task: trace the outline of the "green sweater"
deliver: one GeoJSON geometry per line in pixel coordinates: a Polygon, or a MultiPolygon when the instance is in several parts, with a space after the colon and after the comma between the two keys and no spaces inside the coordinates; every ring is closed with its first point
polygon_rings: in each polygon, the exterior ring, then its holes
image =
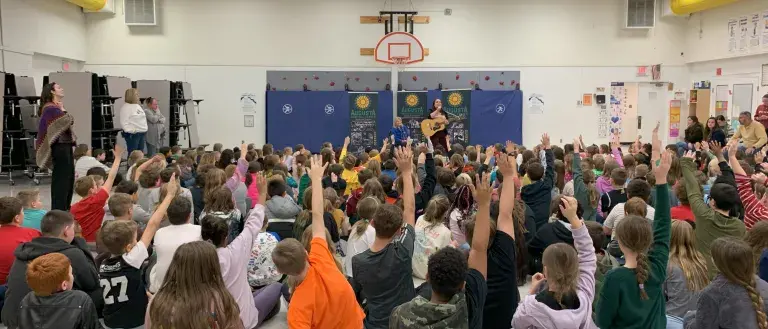
{"type": "Polygon", "coordinates": [[[616,328],[629,329],[633,328],[642,329],[666,329],[665,300],[663,292],[663,284],[666,278],[666,272],[669,255],[669,246],[671,231],[669,193],[668,184],[657,185],[656,194],[657,204],[655,210],[653,226],[653,243],[648,255],[649,276],[644,285],[649,299],[645,300],[641,299],[635,269],[620,267],[610,271],[605,275],[596,310],[597,315],[595,322],[599,328],[604,329],[616,328]]]}
{"type": "Polygon", "coordinates": [[[583,220],[595,221],[597,212],[595,207],[590,203],[588,190],[583,180],[583,176],[581,166],[581,159],[579,153],[573,153],[572,169],[573,175],[572,179],[574,183],[574,196],[582,207],[584,211],[582,216],[583,220]]]}
{"type": "Polygon", "coordinates": [[[707,262],[709,278],[713,279],[718,272],[712,260],[710,251],[711,245],[715,239],[725,236],[732,236],[740,239],[744,236],[746,231],[744,223],[737,218],[727,216],[715,211],[704,202],[699,183],[695,177],[696,167],[692,160],[684,157],[680,162],[682,169],[683,177],[690,205],[696,221],[696,227],[695,231],[697,248],[707,262]]]}
{"type": "Polygon", "coordinates": [[[304,192],[309,186],[311,182],[310,179],[309,175],[306,173],[300,178],[299,183],[298,192],[299,194],[297,199],[297,203],[300,207],[303,203],[303,196],[304,192]]]}

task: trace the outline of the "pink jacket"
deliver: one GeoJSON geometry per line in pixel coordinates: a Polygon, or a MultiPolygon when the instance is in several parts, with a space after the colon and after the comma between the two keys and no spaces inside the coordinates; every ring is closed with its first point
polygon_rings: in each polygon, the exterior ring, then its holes
{"type": "MultiPolygon", "coordinates": [[[[252,178],[252,182],[250,186],[247,186],[247,195],[252,201],[253,203],[258,202],[259,198],[259,192],[256,181],[257,179],[257,174],[253,174],[247,173],[245,174],[250,174],[252,178]]],[[[244,182],[245,180],[243,177],[242,181],[244,182]]]]}
{"type": "Polygon", "coordinates": [[[595,285],[596,257],[594,248],[586,226],[582,225],[579,229],[573,230],[574,246],[577,250],[579,261],[579,276],[577,284],[577,295],[579,299],[580,307],[574,310],[569,309],[556,311],[537,301],[535,295],[529,295],[524,298],[515,313],[512,322],[512,327],[521,329],[534,328],[563,328],[598,329],[592,319],[592,304],[595,294],[595,285]]]}

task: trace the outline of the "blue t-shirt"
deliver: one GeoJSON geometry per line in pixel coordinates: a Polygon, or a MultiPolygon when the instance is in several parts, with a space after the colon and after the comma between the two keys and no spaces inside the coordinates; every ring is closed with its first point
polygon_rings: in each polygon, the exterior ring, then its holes
{"type": "Polygon", "coordinates": [[[23,211],[24,215],[24,219],[22,225],[24,227],[35,229],[40,231],[41,222],[43,217],[47,212],[47,210],[29,208],[25,208],[23,211]]]}
{"type": "Polygon", "coordinates": [[[758,273],[760,278],[765,281],[768,281],[768,249],[763,250],[763,251],[759,260],[759,269],[758,273]]]}

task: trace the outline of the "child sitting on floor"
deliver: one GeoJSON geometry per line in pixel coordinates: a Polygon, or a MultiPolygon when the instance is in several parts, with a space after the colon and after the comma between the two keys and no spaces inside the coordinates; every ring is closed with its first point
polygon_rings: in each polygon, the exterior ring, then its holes
{"type": "Polygon", "coordinates": [[[24,220],[21,226],[35,229],[39,231],[42,218],[48,211],[42,208],[42,202],[40,199],[40,190],[26,190],[18,192],[17,197],[23,204],[24,220]]]}
{"type": "Polygon", "coordinates": [[[113,151],[115,159],[108,177],[104,183],[103,186],[99,187],[93,177],[89,176],[78,178],[75,183],[75,191],[82,199],[71,206],[71,212],[76,220],[82,228],[82,236],[89,242],[95,242],[96,238],[96,234],[101,226],[105,214],[104,207],[109,197],[111,189],[120,165],[123,149],[120,145],[117,145],[113,151]]]}

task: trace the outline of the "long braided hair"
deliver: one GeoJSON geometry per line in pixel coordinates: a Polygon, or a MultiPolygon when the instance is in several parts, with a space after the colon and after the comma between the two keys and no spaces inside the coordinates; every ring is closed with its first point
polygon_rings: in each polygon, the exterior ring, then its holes
{"type": "Polygon", "coordinates": [[[763,329],[768,329],[768,320],[764,311],[764,303],[762,298],[756,288],[755,275],[756,267],[753,254],[752,249],[748,243],[740,239],[733,237],[722,237],[717,239],[712,243],[711,250],[712,257],[715,265],[721,274],[728,280],[733,283],[743,286],[748,294],[751,300],[756,313],[758,328],[763,329]]]}
{"type": "Polygon", "coordinates": [[[645,287],[645,283],[648,279],[650,270],[649,267],[647,254],[652,242],[652,229],[650,224],[646,218],[635,215],[631,215],[626,217],[616,226],[616,238],[624,247],[630,251],[637,253],[637,266],[635,269],[639,292],[641,299],[647,300],[648,296],[645,287]]]}

